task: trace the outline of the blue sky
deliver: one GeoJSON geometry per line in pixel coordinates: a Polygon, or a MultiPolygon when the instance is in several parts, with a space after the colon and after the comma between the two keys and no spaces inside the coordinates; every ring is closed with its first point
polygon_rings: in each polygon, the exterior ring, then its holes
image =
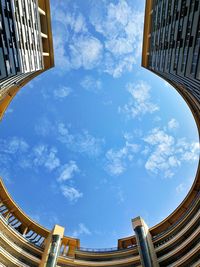
{"type": "Polygon", "coordinates": [[[99,1],[67,1],[51,1],[55,57],[55,68],[41,75],[23,88],[10,105],[0,125],[0,173],[15,201],[29,216],[50,229],[56,223],[66,227],[65,234],[80,238],[82,247],[110,247],[117,246],[117,239],[133,234],[130,220],[139,215],[143,217],[149,226],[153,226],[169,214],[185,197],[194,179],[198,163],[199,151],[197,128],[190,111],[177,92],[162,80],[140,66],[143,22],[144,1],[99,1]]]}

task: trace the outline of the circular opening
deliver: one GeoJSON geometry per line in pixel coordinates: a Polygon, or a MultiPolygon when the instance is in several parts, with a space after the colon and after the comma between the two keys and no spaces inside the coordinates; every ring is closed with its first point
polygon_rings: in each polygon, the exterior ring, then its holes
{"type": "Polygon", "coordinates": [[[131,218],[141,215],[150,227],[160,221],[176,208],[186,195],[194,179],[198,162],[198,132],[192,115],[186,104],[174,89],[154,75],[141,68],[140,62],[143,21],[143,3],[130,1],[108,2],[99,7],[97,3],[77,1],[68,3],[59,1],[59,4],[52,2],[52,18],[56,67],[40,76],[22,89],[10,106],[0,126],[1,130],[0,161],[1,175],[5,180],[12,197],[28,215],[39,223],[49,228],[56,224],[64,226],[66,235],[81,238],[81,246],[92,247],[111,247],[117,245],[117,239],[134,234],[131,227],[131,218]]]}

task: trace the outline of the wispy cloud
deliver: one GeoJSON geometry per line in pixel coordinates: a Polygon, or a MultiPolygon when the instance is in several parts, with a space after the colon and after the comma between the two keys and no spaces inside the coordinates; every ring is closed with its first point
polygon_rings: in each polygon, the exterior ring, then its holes
{"type": "Polygon", "coordinates": [[[146,82],[142,81],[138,82],[140,83],[135,84],[131,83],[127,85],[127,89],[128,91],[131,95],[131,99],[130,99],[128,104],[126,104],[122,107],[119,107],[119,113],[125,114],[129,119],[144,115],[147,113],[153,113],[159,109],[158,105],[154,104],[151,100],[150,91],[151,88],[146,82]]]}
{"type": "Polygon", "coordinates": [[[97,66],[101,60],[103,47],[100,41],[91,34],[88,30],[86,24],[85,19],[81,13],[76,11],[69,12],[64,5],[56,3],[52,10],[53,16],[53,28],[54,42],[55,58],[57,67],[63,71],[67,71],[71,69],[77,69],[82,67],[86,69],[91,69],[97,66]]]}
{"type": "Polygon", "coordinates": [[[53,147],[49,148],[48,147],[48,146],[44,144],[40,144],[33,148],[32,158],[33,160],[34,165],[38,167],[41,166],[45,167],[47,170],[51,171],[60,166],[60,161],[58,157],[57,156],[57,149],[53,147]]]}
{"type": "Polygon", "coordinates": [[[72,236],[77,238],[78,237],[82,235],[91,235],[91,231],[87,228],[89,227],[84,226],[86,225],[82,223],[79,223],[78,228],[72,232],[71,236],[72,234],[72,236]]]}
{"type": "Polygon", "coordinates": [[[77,200],[83,196],[83,193],[81,192],[77,189],[71,186],[65,185],[61,185],[61,187],[60,188],[62,193],[64,197],[68,199],[69,201],[75,203],[73,202],[77,202],[77,200]]]}
{"type": "Polygon", "coordinates": [[[125,199],[124,193],[121,189],[119,190],[117,196],[118,194],[118,199],[119,203],[124,203],[125,199]]]}
{"type": "Polygon", "coordinates": [[[85,19],[80,13],[73,11],[75,12],[69,12],[68,8],[64,4],[59,1],[53,4],[52,7],[53,29],[54,45],[55,63],[59,72],[57,73],[64,73],[72,68],[72,66],[69,55],[69,44],[74,42],[76,40],[71,40],[72,37],[77,34],[87,32],[87,29],[85,19]]]}
{"type": "MultiPolygon", "coordinates": [[[[152,129],[150,133],[143,139],[148,145],[149,152],[147,160],[145,164],[145,168],[149,171],[154,173],[159,174],[163,173],[163,176],[167,178],[174,176],[174,171],[185,162],[189,163],[198,160],[199,156],[199,143],[195,142],[190,142],[192,143],[187,142],[184,138],[180,139],[177,139],[169,133],[166,127],[162,128],[164,129],[156,128],[152,129]]],[[[171,129],[171,127],[168,128],[171,129]]]]}
{"type": "Polygon", "coordinates": [[[89,21],[87,21],[81,13],[73,6],[70,11],[61,3],[57,3],[52,9],[53,16],[53,25],[55,57],[57,67],[65,71],[82,68],[87,69],[92,69],[97,67],[100,71],[105,72],[115,77],[120,77],[124,71],[131,71],[139,56],[141,51],[141,44],[143,28],[143,13],[135,10],[127,2],[122,0],[115,4],[103,2],[101,4],[101,13],[98,8],[94,12],[94,7],[89,21]]]}
{"type": "Polygon", "coordinates": [[[70,161],[70,162],[62,166],[59,171],[60,173],[60,174],[57,180],[59,181],[57,182],[63,182],[68,180],[72,178],[75,173],[79,171],[79,169],[75,161],[70,161]]]}
{"type": "Polygon", "coordinates": [[[54,45],[55,64],[59,72],[57,71],[58,74],[64,73],[70,69],[70,64],[69,59],[66,52],[66,46],[67,42],[66,33],[67,33],[65,27],[61,26],[58,24],[54,25],[53,29],[54,45]]]}
{"type": "Polygon", "coordinates": [[[200,146],[198,142],[187,143],[184,139],[183,140],[179,140],[178,144],[177,142],[178,149],[181,153],[183,149],[183,152],[181,156],[182,161],[190,162],[191,161],[197,161],[199,158],[200,146]]]}
{"type": "Polygon", "coordinates": [[[94,92],[96,93],[100,91],[102,86],[101,81],[97,79],[95,79],[91,76],[86,76],[81,82],[81,86],[85,89],[89,91],[94,92]]]}
{"type": "Polygon", "coordinates": [[[83,130],[78,133],[74,133],[69,125],[65,125],[65,123],[61,122],[54,122],[50,121],[47,117],[44,117],[40,119],[36,122],[35,129],[36,134],[41,136],[44,137],[49,136],[53,136],[60,142],[66,146],[69,150],[74,152],[79,153],[86,155],[90,157],[97,157],[102,153],[104,144],[105,142],[104,138],[99,138],[92,135],[86,130],[83,129],[83,130]]]}
{"type": "Polygon", "coordinates": [[[94,26],[96,31],[102,35],[105,40],[105,48],[104,67],[104,71],[110,74],[114,77],[120,77],[123,72],[127,71],[131,71],[134,63],[136,63],[136,59],[139,57],[141,49],[141,44],[143,28],[143,13],[135,10],[126,1],[122,1],[122,0],[117,3],[110,3],[108,5],[105,1],[105,5],[101,4],[101,9],[103,12],[96,11],[91,14],[90,19],[91,22],[94,26]]]}
{"type": "Polygon", "coordinates": [[[128,141],[126,135],[125,138],[125,145],[119,149],[111,149],[107,151],[106,156],[106,165],[105,167],[109,174],[116,176],[120,175],[125,172],[125,171],[127,167],[127,163],[133,160],[134,156],[134,154],[138,152],[139,150],[139,145],[137,144],[132,143],[128,141]]]}
{"type": "Polygon", "coordinates": [[[168,129],[173,130],[177,129],[178,127],[179,129],[179,124],[176,119],[172,118],[168,123],[168,129]]]}
{"type": "Polygon", "coordinates": [[[16,137],[12,137],[6,140],[4,139],[0,139],[0,152],[10,154],[14,154],[18,153],[19,154],[27,152],[28,148],[29,150],[29,146],[28,143],[22,138],[16,137]]]}
{"type": "Polygon", "coordinates": [[[58,179],[57,177],[58,186],[62,194],[68,201],[72,203],[76,203],[79,199],[83,197],[83,193],[81,192],[76,188],[70,184],[69,183],[76,173],[80,172],[79,168],[76,162],[71,160],[68,163],[61,166],[58,171],[58,179]]]}
{"type": "Polygon", "coordinates": [[[184,195],[188,192],[191,187],[192,183],[194,182],[194,178],[189,177],[191,178],[187,179],[185,179],[184,182],[179,183],[175,188],[176,193],[179,195],[184,195]]]}
{"type": "Polygon", "coordinates": [[[108,150],[106,154],[106,159],[107,157],[108,162],[106,166],[107,171],[111,174],[114,175],[118,175],[122,174],[125,170],[125,163],[124,158],[126,158],[126,154],[127,154],[126,148],[121,148],[120,150],[116,151],[115,151],[112,149],[108,150]]]}
{"type": "Polygon", "coordinates": [[[185,183],[180,183],[176,188],[177,195],[178,194],[180,194],[185,191],[186,187],[185,183]]]}
{"type": "Polygon", "coordinates": [[[69,10],[67,10],[66,5],[63,5],[63,3],[57,3],[55,4],[57,5],[53,6],[53,20],[59,22],[67,28],[76,33],[85,32],[87,32],[87,28],[85,19],[81,13],[73,11],[74,12],[69,12],[69,10]]]}
{"type": "Polygon", "coordinates": [[[60,159],[58,155],[58,151],[55,147],[42,143],[34,146],[30,146],[23,138],[13,137],[14,138],[4,139],[5,140],[0,139],[0,167],[1,175],[10,182],[10,174],[13,170],[16,171],[16,168],[25,170],[26,169],[30,169],[34,172],[38,173],[38,171],[45,170],[52,173],[54,177],[57,176],[56,182],[56,186],[61,192],[65,198],[69,201],[73,203],[77,202],[84,194],[67,182],[70,180],[70,182],[76,173],[80,172],[79,168],[76,162],[72,160],[65,164],[62,164],[60,159]]]}
{"type": "Polygon", "coordinates": [[[114,196],[115,194],[118,204],[120,204],[124,203],[126,198],[124,192],[120,186],[112,186],[113,194],[114,196]]]}
{"type": "Polygon", "coordinates": [[[47,116],[44,116],[42,117],[37,120],[36,121],[34,129],[36,134],[40,136],[45,137],[49,135],[50,134],[55,131],[54,125],[49,119],[47,116]]]}
{"type": "Polygon", "coordinates": [[[17,137],[13,137],[5,139],[0,139],[0,175],[4,177],[8,182],[12,182],[12,181],[11,175],[14,168],[16,172],[16,167],[19,167],[20,163],[23,159],[25,154],[28,153],[29,149],[29,145],[23,138],[17,137]],[[15,164],[12,163],[14,162],[15,164]]]}
{"type": "Polygon", "coordinates": [[[124,56],[123,58],[119,59],[116,61],[115,57],[111,54],[109,53],[105,53],[105,60],[104,65],[105,63],[104,72],[105,72],[111,75],[115,78],[119,78],[123,73],[128,71],[128,72],[132,71],[133,65],[136,62],[133,56],[131,55],[124,56]]]}
{"type": "Polygon", "coordinates": [[[59,123],[58,126],[58,134],[57,139],[63,143],[71,150],[79,153],[83,153],[89,156],[93,156],[94,157],[99,156],[102,151],[102,147],[104,143],[104,139],[97,138],[93,136],[86,130],[82,131],[82,133],[78,134],[71,134],[69,130],[63,123],[59,123]]]}
{"type": "Polygon", "coordinates": [[[103,49],[103,47],[101,43],[97,38],[93,37],[88,34],[88,35],[73,37],[72,42],[69,47],[71,67],[75,69],[82,67],[86,69],[91,69],[97,66],[98,66],[101,61],[103,49]]]}
{"type": "Polygon", "coordinates": [[[60,87],[54,90],[54,94],[55,98],[60,99],[66,98],[72,91],[72,90],[71,88],[66,86],[61,86],[63,87],[60,87]]]}

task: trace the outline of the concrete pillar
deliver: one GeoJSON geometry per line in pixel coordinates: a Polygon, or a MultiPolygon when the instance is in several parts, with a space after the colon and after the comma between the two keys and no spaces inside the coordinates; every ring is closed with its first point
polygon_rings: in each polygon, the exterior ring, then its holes
{"type": "Polygon", "coordinates": [[[8,210],[7,212],[2,215],[4,216],[6,220],[8,220],[11,213],[12,212],[8,210]]]}
{"type": "Polygon", "coordinates": [[[47,238],[45,242],[45,248],[40,265],[38,266],[43,267],[56,267],[57,259],[59,255],[60,250],[61,240],[63,238],[64,232],[64,228],[58,225],[55,225],[54,228],[47,238]]]}
{"type": "Polygon", "coordinates": [[[57,257],[59,256],[59,252],[61,239],[60,235],[52,235],[52,237],[50,249],[47,262],[46,267],[56,267],[57,257]]]}
{"type": "Polygon", "coordinates": [[[63,256],[66,256],[67,255],[68,247],[67,245],[64,245],[63,254],[63,256]]]}
{"type": "Polygon", "coordinates": [[[22,224],[21,230],[22,228],[22,232],[21,232],[24,237],[28,231],[28,227],[27,226],[23,226],[22,224]]]}
{"type": "Polygon", "coordinates": [[[144,267],[159,267],[159,266],[154,248],[151,235],[148,227],[144,221],[141,217],[136,217],[136,218],[132,220],[133,229],[134,229],[136,236],[137,243],[140,256],[142,265],[144,267]]]}
{"type": "Polygon", "coordinates": [[[76,256],[75,255],[76,245],[72,243],[73,244],[69,244],[69,248],[68,251],[67,256],[72,257],[76,256]]]}

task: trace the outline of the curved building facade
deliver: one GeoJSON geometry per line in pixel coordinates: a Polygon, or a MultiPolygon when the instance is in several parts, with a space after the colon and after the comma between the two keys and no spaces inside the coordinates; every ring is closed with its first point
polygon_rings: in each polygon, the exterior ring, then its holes
{"type": "MultiPolygon", "coordinates": [[[[53,267],[92,266],[111,266],[115,267],[120,266],[132,267],[136,266],[153,267],[161,266],[200,267],[200,165],[199,165],[194,183],[187,196],[174,212],[158,224],[151,228],[147,226],[141,217],[133,218],[132,223],[134,232],[132,236],[124,238],[118,240],[117,248],[101,250],[92,250],[81,248],[79,239],[64,236],[64,228],[57,225],[51,230],[46,229],[33,221],[16,205],[7,191],[1,179],[0,184],[0,266],[41,266],[53,267]]],[[[146,0],[142,60],[142,66],[156,74],[171,84],[185,100],[190,108],[200,132],[200,12],[200,1],[194,0],[146,0]]]]}

